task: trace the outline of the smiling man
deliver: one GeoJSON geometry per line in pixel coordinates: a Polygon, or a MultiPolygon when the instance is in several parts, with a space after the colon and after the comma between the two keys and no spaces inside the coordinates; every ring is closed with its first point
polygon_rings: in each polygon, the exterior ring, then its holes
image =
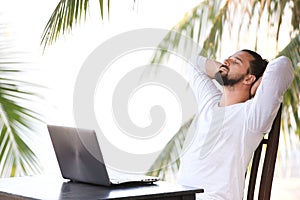
{"type": "Polygon", "coordinates": [[[178,176],[178,183],[185,185],[204,188],[205,192],[197,196],[197,199],[242,200],[244,193],[245,174],[253,153],[263,138],[264,134],[268,133],[282,101],[284,93],[288,88],[293,79],[293,70],[291,62],[288,58],[283,56],[273,60],[269,63],[258,54],[253,51],[245,49],[237,52],[232,55],[222,63],[209,59],[200,56],[192,60],[190,71],[190,83],[197,101],[198,111],[189,131],[183,151],[178,176]],[[223,91],[219,90],[213,80],[214,79],[223,87],[223,91]]]}

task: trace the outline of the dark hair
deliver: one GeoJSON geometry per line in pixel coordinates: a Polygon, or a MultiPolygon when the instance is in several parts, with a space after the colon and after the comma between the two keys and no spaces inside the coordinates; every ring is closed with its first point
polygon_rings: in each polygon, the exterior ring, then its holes
{"type": "Polygon", "coordinates": [[[265,70],[268,63],[268,60],[264,59],[257,53],[251,50],[245,49],[241,50],[241,51],[249,53],[250,55],[254,57],[254,60],[250,61],[249,73],[254,75],[256,78],[257,81],[263,74],[265,70]]]}

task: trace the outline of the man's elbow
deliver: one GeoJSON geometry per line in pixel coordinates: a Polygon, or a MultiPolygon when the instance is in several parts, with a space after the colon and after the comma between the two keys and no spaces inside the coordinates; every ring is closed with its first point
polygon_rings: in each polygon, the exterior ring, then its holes
{"type": "Polygon", "coordinates": [[[283,77],[291,83],[294,78],[294,70],[292,62],[288,57],[284,56],[281,56],[275,59],[278,64],[279,64],[278,67],[280,67],[280,75],[285,76],[283,77]]]}

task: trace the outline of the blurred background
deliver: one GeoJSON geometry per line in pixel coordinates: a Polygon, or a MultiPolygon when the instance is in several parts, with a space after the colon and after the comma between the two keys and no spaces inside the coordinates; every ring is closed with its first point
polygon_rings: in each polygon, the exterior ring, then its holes
{"type": "MultiPolygon", "coordinates": [[[[179,0],[149,1],[143,0],[101,1],[62,1],[30,0],[26,1],[16,0],[0,0],[0,130],[0,177],[20,176],[31,174],[52,174],[60,176],[59,171],[45,125],[46,123],[73,126],[73,91],[77,75],[85,59],[97,46],[114,36],[124,32],[140,28],[158,28],[176,31],[190,37],[204,48],[204,55],[221,61],[237,50],[244,48],[256,50],[265,58],[270,60],[280,55],[285,55],[291,58],[295,71],[295,79],[290,89],[284,97],[284,106],[282,120],[282,128],[272,193],[272,199],[300,199],[300,145],[299,140],[300,134],[299,103],[300,37],[299,33],[300,13],[300,0],[280,1],[250,1],[232,0],[212,1],[179,0]]],[[[162,154],[150,167],[157,169],[163,161],[178,156],[177,150],[181,147],[174,145],[170,148],[162,147],[162,154]]],[[[163,167],[154,173],[172,182],[176,179],[177,162],[170,162],[167,168],[163,167]]],[[[166,49],[171,45],[176,49],[176,44],[183,42],[171,37],[166,37],[157,45],[166,49]]],[[[169,58],[160,52],[155,52],[149,60],[162,63],[167,63],[169,58]]],[[[188,122],[174,134],[173,144],[180,139],[179,135],[188,129],[188,122]]]]}

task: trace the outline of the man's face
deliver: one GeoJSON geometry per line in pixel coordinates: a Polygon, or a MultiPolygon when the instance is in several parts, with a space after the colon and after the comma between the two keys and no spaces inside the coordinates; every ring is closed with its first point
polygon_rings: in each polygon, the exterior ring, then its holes
{"type": "Polygon", "coordinates": [[[254,60],[254,59],[251,54],[248,53],[243,51],[239,51],[234,54],[224,61],[224,65],[220,66],[219,71],[215,76],[216,81],[220,84],[224,86],[233,86],[238,83],[242,81],[248,73],[248,70],[250,66],[250,61],[254,60]]]}

